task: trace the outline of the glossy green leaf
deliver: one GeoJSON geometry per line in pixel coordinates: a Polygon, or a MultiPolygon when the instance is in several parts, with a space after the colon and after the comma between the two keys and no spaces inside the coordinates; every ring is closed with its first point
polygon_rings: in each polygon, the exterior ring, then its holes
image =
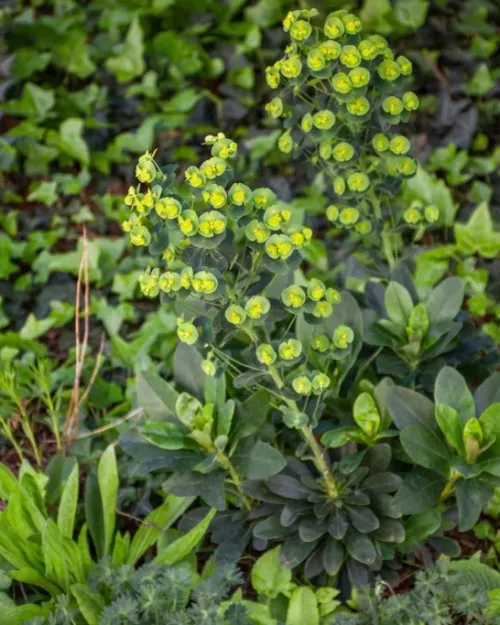
{"type": "Polygon", "coordinates": [[[462,434],[462,428],[457,411],[453,408],[444,404],[437,404],[435,408],[435,417],[441,431],[452,448],[453,447],[460,455],[464,455],[464,448],[462,434]]]}
{"type": "Polygon", "coordinates": [[[385,307],[390,320],[400,327],[405,328],[410,317],[413,307],[413,302],[410,294],[405,287],[397,282],[390,282],[386,290],[384,301],[385,307]]]}
{"type": "Polygon", "coordinates": [[[67,480],[62,493],[58,509],[57,524],[63,536],[69,538],[73,537],[79,492],[79,467],[76,462],[67,480]]]}
{"type": "Polygon", "coordinates": [[[435,399],[437,404],[445,404],[455,409],[457,411],[462,427],[470,418],[475,417],[475,406],[473,397],[463,376],[457,371],[451,367],[446,366],[440,371],[436,379],[435,390],[435,399]]]}
{"type": "Polygon", "coordinates": [[[116,516],[117,496],[119,484],[119,480],[114,446],[110,445],[103,453],[99,462],[98,469],[98,481],[102,504],[104,537],[104,553],[107,554],[110,552],[113,539],[116,522],[116,516]]]}
{"type": "Polygon", "coordinates": [[[182,560],[193,551],[205,535],[212,520],[217,511],[214,507],[208,513],[199,523],[188,532],[159,552],[154,561],[156,564],[165,565],[172,565],[182,560]]]}
{"type": "Polygon", "coordinates": [[[436,471],[444,475],[448,472],[451,457],[446,447],[439,437],[435,433],[420,425],[410,425],[402,431],[400,437],[401,443],[405,451],[416,464],[436,471]]]}

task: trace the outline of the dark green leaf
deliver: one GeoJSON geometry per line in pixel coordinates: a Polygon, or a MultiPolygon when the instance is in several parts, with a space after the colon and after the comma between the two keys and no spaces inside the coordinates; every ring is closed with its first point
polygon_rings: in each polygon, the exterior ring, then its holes
{"type": "Polygon", "coordinates": [[[417,514],[424,513],[435,504],[445,484],[445,480],[441,477],[427,471],[416,471],[405,476],[402,486],[396,494],[393,501],[393,507],[397,509],[403,514],[417,514]]]}
{"type": "Polygon", "coordinates": [[[349,529],[346,536],[345,543],[347,551],[352,558],[363,564],[370,565],[375,562],[377,555],[375,547],[373,543],[368,536],[359,533],[351,529],[349,529]]]}
{"type": "Polygon", "coordinates": [[[472,479],[468,480],[462,479],[457,483],[456,492],[459,516],[459,531],[468,531],[474,526],[478,519],[485,504],[487,504],[493,493],[492,487],[486,483],[472,479]]]}
{"type": "Polygon", "coordinates": [[[418,424],[433,430],[437,429],[434,414],[434,404],[424,396],[405,388],[398,386],[392,386],[387,389],[386,397],[387,409],[395,425],[401,430],[410,425],[418,424]]]}
{"type": "Polygon", "coordinates": [[[432,469],[444,475],[447,475],[451,458],[450,454],[445,445],[435,433],[420,425],[410,425],[401,432],[400,440],[403,447],[406,452],[415,463],[428,469],[432,469]]]}
{"type": "Polygon", "coordinates": [[[435,391],[435,399],[437,404],[445,404],[455,409],[459,416],[461,425],[464,426],[469,419],[475,417],[475,406],[473,397],[463,376],[457,371],[451,367],[444,367],[439,373],[436,380],[435,391]]]}

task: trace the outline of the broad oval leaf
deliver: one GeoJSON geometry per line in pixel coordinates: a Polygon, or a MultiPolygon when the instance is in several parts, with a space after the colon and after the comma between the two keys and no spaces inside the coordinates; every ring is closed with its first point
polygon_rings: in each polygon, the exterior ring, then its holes
{"type": "Polygon", "coordinates": [[[442,282],[432,291],[426,304],[429,320],[432,326],[440,323],[453,321],[459,312],[461,308],[464,296],[464,283],[459,277],[451,277],[446,279],[442,282]]]}
{"type": "Polygon", "coordinates": [[[471,418],[476,416],[474,399],[463,376],[453,368],[447,366],[440,371],[437,377],[435,387],[435,401],[439,404],[445,404],[453,408],[457,411],[462,426],[471,418]]]}
{"type": "Polygon", "coordinates": [[[426,428],[419,425],[411,425],[404,429],[401,433],[400,437],[401,443],[405,451],[416,464],[436,471],[444,475],[448,474],[451,456],[442,440],[433,432],[426,428]]]}
{"type": "Polygon", "coordinates": [[[424,396],[411,390],[398,386],[392,386],[387,389],[386,396],[386,401],[387,409],[395,425],[401,430],[411,425],[421,425],[431,430],[437,430],[434,413],[434,404],[424,396]]]}

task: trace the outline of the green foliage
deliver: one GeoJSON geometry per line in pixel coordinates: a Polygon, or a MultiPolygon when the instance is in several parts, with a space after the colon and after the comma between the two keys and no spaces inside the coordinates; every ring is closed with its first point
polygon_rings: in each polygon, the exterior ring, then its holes
{"type": "Polygon", "coordinates": [[[498,611],[495,607],[493,591],[488,595],[489,588],[483,585],[482,575],[488,571],[488,567],[469,561],[461,561],[450,564],[441,562],[425,571],[418,572],[415,578],[415,587],[406,594],[398,595],[394,594],[386,598],[381,598],[381,593],[363,592],[358,594],[352,603],[356,609],[356,614],[339,614],[333,622],[337,625],[367,625],[373,623],[382,623],[386,625],[445,625],[449,623],[463,623],[469,625],[492,625],[498,622],[498,611]]]}

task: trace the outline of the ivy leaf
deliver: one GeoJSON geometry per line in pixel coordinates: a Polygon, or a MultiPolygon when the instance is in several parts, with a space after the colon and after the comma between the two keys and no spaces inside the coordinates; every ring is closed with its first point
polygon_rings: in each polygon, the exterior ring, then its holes
{"type": "Polygon", "coordinates": [[[134,18],[131,24],[121,51],[118,55],[108,58],[106,62],[107,69],[114,74],[119,82],[124,83],[129,81],[143,74],[145,70],[144,53],[144,34],[138,18],[134,18]]]}
{"type": "Polygon", "coordinates": [[[276,598],[280,594],[287,594],[292,580],[292,574],[290,570],[282,565],[280,559],[281,545],[267,552],[257,560],[252,569],[251,576],[252,586],[258,593],[272,599],[276,598]]]}

